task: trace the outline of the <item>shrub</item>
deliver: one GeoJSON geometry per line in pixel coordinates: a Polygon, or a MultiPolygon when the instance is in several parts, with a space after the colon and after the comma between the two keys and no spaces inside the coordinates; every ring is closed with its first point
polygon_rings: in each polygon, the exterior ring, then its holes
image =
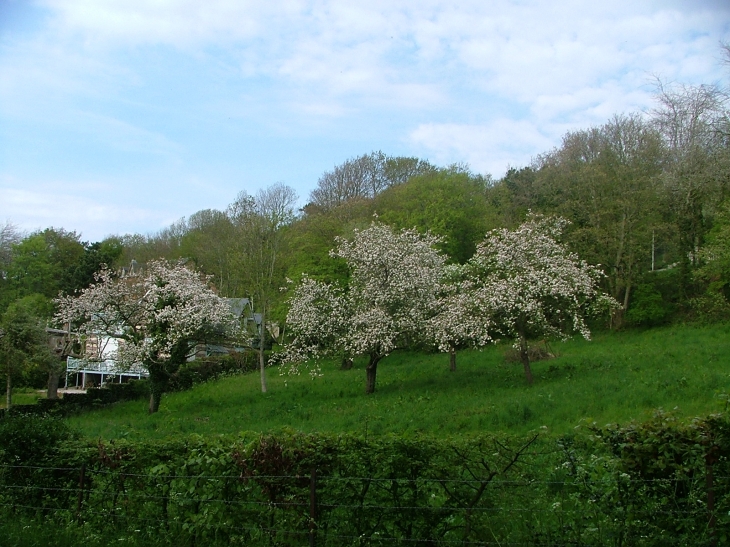
{"type": "Polygon", "coordinates": [[[672,308],[669,303],[665,301],[657,288],[653,284],[645,283],[637,286],[633,292],[631,305],[626,315],[626,319],[630,324],[640,326],[656,326],[665,323],[671,316],[672,308]]]}
{"type": "Polygon", "coordinates": [[[18,464],[29,465],[41,464],[52,460],[60,445],[74,436],[64,421],[44,416],[35,416],[15,415],[11,412],[0,419],[0,463],[7,465],[14,465],[18,464]]]}
{"type": "Polygon", "coordinates": [[[667,323],[676,311],[681,298],[679,289],[680,283],[680,272],[678,268],[670,269],[646,273],[632,292],[630,304],[626,317],[629,324],[639,326],[657,326],[667,323]]]}
{"type": "Polygon", "coordinates": [[[730,303],[721,288],[711,283],[706,292],[702,295],[696,298],[690,299],[690,306],[695,313],[698,320],[702,323],[713,323],[730,319],[730,303]]]}
{"type": "Polygon", "coordinates": [[[228,375],[246,373],[257,369],[257,354],[250,351],[244,352],[234,352],[227,355],[206,358],[188,362],[181,366],[179,370],[170,376],[168,384],[168,391],[181,391],[190,389],[196,384],[202,383],[228,375]]]}
{"type": "MultiPolygon", "coordinates": [[[[721,415],[681,423],[670,414],[658,413],[651,421],[623,426],[589,427],[589,433],[555,439],[534,435],[521,438],[495,434],[463,439],[393,436],[370,438],[354,435],[301,434],[292,431],[204,439],[200,437],[159,442],[76,443],[59,452],[64,436],[42,421],[32,427],[38,440],[24,455],[29,463],[44,464],[37,454],[57,454],[53,469],[24,468],[24,482],[18,482],[19,473],[0,473],[0,497],[26,518],[54,508],[55,515],[83,523],[106,537],[137,537],[180,545],[308,545],[310,531],[321,545],[363,544],[372,545],[447,545],[461,543],[544,545],[710,545],[726,536],[730,526],[730,422],[721,415]],[[85,476],[82,495],[77,495],[81,476],[85,476]],[[316,503],[314,519],[309,514],[313,498],[316,503]]],[[[23,426],[19,420],[0,441],[18,443],[23,426]]]]}

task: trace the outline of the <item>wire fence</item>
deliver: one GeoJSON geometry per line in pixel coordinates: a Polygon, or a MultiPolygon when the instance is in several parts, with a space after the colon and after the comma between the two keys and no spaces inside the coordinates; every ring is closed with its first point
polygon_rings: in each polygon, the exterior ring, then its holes
{"type": "Polygon", "coordinates": [[[561,480],[525,477],[504,479],[492,473],[479,477],[380,476],[327,474],[312,466],[308,473],[266,474],[235,466],[223,466],[221,473],[195,472],[195,465],[184,466],[182,472],[170,472],[164,463],[142,472],[105,465],[88,466],[75,467],[0,465],[0,509],[5,515],[24,514],[95,527],[182,538],[192,542],[238,542],[253,545],[520,545],[543,546],[570,545],[725,545],[730,531],[730,477],[708,473],[647,479],[608,470],[603,474],[569,474],[561,480]]]}

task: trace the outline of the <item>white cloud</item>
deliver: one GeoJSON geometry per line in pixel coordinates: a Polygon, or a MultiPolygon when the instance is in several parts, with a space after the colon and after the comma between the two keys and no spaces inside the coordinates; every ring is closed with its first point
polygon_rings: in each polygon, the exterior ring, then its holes
{"type": "Polygon", "coordinates": [[[410,133],[409,138],[414,145],[426,151],[428,157],[435,159],[438,163],[447,164],[466,161],[475,171],[499,176],[503,175],[508,166],[521,166],[527,164],[533,155],[535,150],[546,151],[550,148],[554,141],[540,132],[536,126],[526,121],[517,122],[507,119],[501,119],[485,125],[445,124],[422,124],[410,133]]]}
{"type": "MultiPolygon", "coordinates": [[[[267,30],[260,26],[262,14],[274,12],[274,7],[261,2],[229,1],[161,0],[157,1],[139,0],[109,0],[102,2],[91,0],[49,0],[42,2],[56,13],[55,26],[64,33],[80,33],[86,39],[98,44],[119,43],[150,44],[166,43],[181,46],[204,41],[215,41],[250,38],[267,30]]],[[[281,2],[275,8],[284,11],[289,2],[281,2]]]]}
{"type": "Polygon", "coordinates": [[[109,226],[126,226],[127,231],[134,231],[159,217],[159,212],[141,207],[121,207],[114,200],[111,193],[96,185],[88,185],[84,191],[78,187],[62,183],[52,184],[40,184],[23,181],[21,188],[17,181],[10,187],[7,177],[2,177],[0,184],[0,203],[2,203],[2,216],[9,219],[24,230],[31,231],[51,226],[75,229],[82,226],[83,238],[89,240],[99,240],[110,234],[109,226]]]}
{"type": "Polygon", "coordinates": [[[191,0],[112,0],[101,3],[91,0],[47,0],[55,15],[54,24],[60,36],[84,47],[91,56],[107,47],[122,49],[148,45],[169,45],[195,55],[212,46],[238,56],[244,77],[266,76],[298,90],[300,103],[308,95],[371,105],[418,108],[441,108],[449,92],[458,101],[458,86],[465,85],[528,104],[537,96],[569,94],[611,77],[625,86],[635,85],[636,72],[661,73],[668,78],[706,76],[719,34],[727,36],[730,11],[718,2],[616,2],[587,5],[576,0],[557,3],[496,1],[425,2],[389,1],[358,2],[317,0],[268,3],[256,1],[212,0],[202,3],[191,0]],[[417,89],[416,100],[408,100],[408,90],[417,89]]]}
{"type": "MultiPolygon", "coordinates": [[[[79,223],[118,219],[95,198],[34,177],[60,169],[58,180],[77,180],[78,173],[132,188],[136,181],[103,171],[103,161],[140,176],[137,199],[151,201],[155,190],[167,197],[191,190],[196,176],[204,187],[214,173],[220,193],[236,194],[247,172],[278,179],[277,166],[261,145],[244,161],[233,156],[254,138],[266,143],[296,142],[298,157],[333,155],[327,166],[345,160],[336,153],[360,154],[401,141],[405,154],[424,154],[437,163],[468,162],[474,169],[498,175],[559,144],[565,131],[603,123],[613,114],[651,108],[651,75],[688,83],[713,82],[726,74],[716,65],[718,39],[730,40],[730,5],[720,0],[618,0],[611,2],[513,0],[419,0],[285,0],[274,2],[251,0],[39,0],[49,11],[49,23],[35,34],[4,34],[0,43],[0,125],[12,123],[23,143],[39,143],[58,161],[33,171],[34,166],[14,166],[5,172],[26,180],[26,186],[0,186],[0,208],[16,207],[17,214],[53,218],[44,196],[53,192],[79,223]],[[86,144],[102,155],[89,167],[86,144]],[[60,134],[69,141],[53,146],[60,134]],[[57,160],[70,150],[74,157],[57,160]]],[[[180,217],[160,198],[156,210],[146,206],[136,209],[141,223],[180,217]]]]}

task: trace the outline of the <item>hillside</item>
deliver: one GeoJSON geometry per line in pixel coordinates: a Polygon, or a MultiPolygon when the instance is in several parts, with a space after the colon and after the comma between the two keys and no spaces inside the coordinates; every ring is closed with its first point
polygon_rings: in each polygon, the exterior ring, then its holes
{"type": "Polygon", "coordinates": [[[568,432],[586,420],[607,423],[643,419],[656,409],[673,410],[683,416],[705,415],[725,409],[730,387],[730,325],[680,326],[612,333],[597,333],[591,343],[578,339],[551,345],[558,357],[534,364],[535,384],[527,387],[520,365],[505,362],[506,345],[493,346],[481,351],[460,351],[456,373],[449,372],[447,355],[399,352],[385,358],[379,368],[376,394],[364,395],[364,362],[356,362],[353,370],[343,371],[332,361],[323,365],[323,377],[313,380],[305,373],[297,377],[281,376],[276,368],[269,369],[269,394],[260,394],[257,375],[236,376],[198,386],[191,391],[164,395],[159,414],[147,415],[145,400],[126,403],[69,419],[70,424],[88,437],[144,439],[194,434],[206,435],[244,431],[266,431],[287,427],[302,431],[361,432],[374,435],[423,432],[438,435],[463,435],[487,431],[521,433],[546,426],[550,433],[558,435],[568,432]]]}

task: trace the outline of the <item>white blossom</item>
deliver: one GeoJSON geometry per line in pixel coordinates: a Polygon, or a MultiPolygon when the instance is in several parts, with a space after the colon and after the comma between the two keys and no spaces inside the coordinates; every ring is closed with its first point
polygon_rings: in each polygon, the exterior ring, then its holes
{"type": "Polygon", "coordinates": [[[466,276],[475,286],[474,299],[490,309],[495,332],[516,340],[515,346],[521,349],[528,379],[532,380],[526,357],[526,338],[539,336],[564,339],[574,332],[579,332],[585,339],[590,339],[590,332],[584,316],[593,309],[618,306],[618,302],[598,291],[598,283],[603,274],[598,267],[587,264],[558,241],[568,221],[562,218],[529,214],[527,219],[517,230],[497,229],[489,232],[466,267],[466,276]]]}
{"type": "Polygon", "coordinates": [[[293,364],[291,371],[296,372],[299,363],[328,354],[353,356],[368,355],[370,359],[369,367],[374,368],[382,357],[409,342],[423,339],[427,335],[426,321],[436,313],[438,289],[445,258],[433,247],[440,239],[430,234],[421,234],[414,230],[395,232],[389,227],[374,221],[368,229],[356,230],[352,240],[338,239],[338,247],[331,252],[332,256],[342,258],[347,262],[351,275],[347,287],[324,283],[305,277],[291,298],[287,324],[295,337],[285,351],[285,360],[293,364]]]}
{"type": "Polygon", "coordinates": [[[142,273],[131,273],[117,276],[109,269],[103,269],[96,274],[94,283],[75,296],[64,296],[56,299],[59,309],[55,320],[62,324],[77,324],[81,334],[107,335],[121,340],[116,358],[121,366],[138,363],[148,366],[169,359],[175,345],[196,339],[205,327],[222,329],[230,333],[236,324],[229,306],[208,287],[208,279],[187,268],[181,262],[171,266],[164,260],[150,262],[142,273]]]}

